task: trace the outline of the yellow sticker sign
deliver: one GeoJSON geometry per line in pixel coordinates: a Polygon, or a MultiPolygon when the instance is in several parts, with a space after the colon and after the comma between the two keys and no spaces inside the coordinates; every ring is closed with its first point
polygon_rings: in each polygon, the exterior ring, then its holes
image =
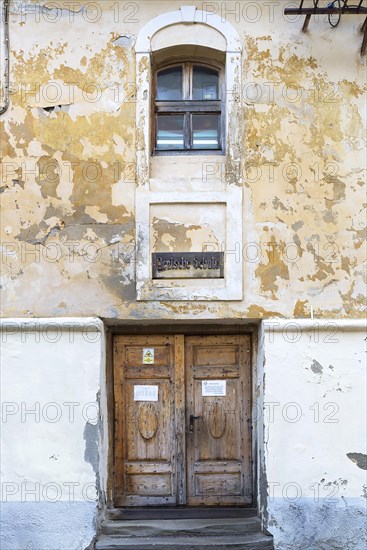
{"type": "Polygon", "coordinates": [[[154,348],[143,348],[143,364],[154,364],[154,348]]]}

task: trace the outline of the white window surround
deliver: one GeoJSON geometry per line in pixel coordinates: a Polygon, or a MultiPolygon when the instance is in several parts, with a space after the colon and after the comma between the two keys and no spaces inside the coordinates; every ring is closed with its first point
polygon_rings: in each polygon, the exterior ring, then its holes
{"type": "MultiPolygon", "coordinates": [[[[238,34],[232,25],[217,15],[197,9],[195,6],[183,6],[179,10],[165,13],[156,17],[143,26],[138,35],[135,47],[136,59],[136,73],[137,95],[136,115],[137,145],[136,161],[138,186],[149,188],[151,139],[151,83],[152,79],[151,70],[152,39],[158,32],[176,25],[199,23],[217,31],[224,37],[226,44],[226,61],[225,80],[226,100],[225,104],[226,120],[225,136],[226,144],[226,154],[225,159],[227,171],[226,178],[228,184],[239,184],[234,180],[234,174],[238,174],[238,168],[240,160],[240,134],[239,113],[241,82],[241,59],[242,45],[238,34]]],[[[188,33],[194,34],[195,26],[188,33]]]]}
{"type": "MultiPolygon", "coordinates": [[[[242,262],[238,260],[235,249],[242,250],[242,222],[243,218],[242,193],[242,183],[238,178],[240,161],[242,128],[239,122],[241,114],[240,105],[242,46],[239,36],[230,23],[222,20],[220,16],[199,10],[194,6],[183,6],[178,10],[162,14],[149,21],[139,32],[135,46],[137,95],[136,112],[137,143],[136,162],[137,185],[136,194],[136,277],[137,299],[144,301],[178,301],[243,300],[243,283],[242,262]],[[150,185],[151,153],[151,120],[152,90],[151,57],[155,50],[163,44],[172,43],[172,34],[174,24],[182,31],[176,34],[178,40],[175,45],[184,45],[185,36],[181,25],[186,25],[190,44],[203,45],[203,24],[209,29],[206,34],[210,39],[210,47],[216,42],[222,51],[225,42],[226,68],[225,66],[225,154],[221,157],[225,164],[225,176],[224,189],[185,191],[176,189],[174,173],[167,183],[167,191],[151,191],[150,185]],[[194,203],[208,205],[222,203],[226,208],[226,242],[220,246],[225,254],[225,279],[152,280],[150,221],[151,205],[194,203]],[[224,40],[218,41],[218,31],[224,40]]],[[[184,167],[185,156],[181,159],[184,167]]]]}
{"type": "Polygon", "coordinates": [[[167,29],[163,29],[154,35],[151,41],[151,50],[155,52],[161,50],[174,47],[178,44],[182,44],[194,46],[200,46],[208,48],[211,48],[220,52],[226,52],[227,48],[227,44],[226,40],[222,34],[211,27],[198,23],[195,24],[195,33],[187,33],[187,24],[183,23],[179,24],[175,24],[174,27],[171,27],[174,32],[167,32],[167,29]]]}
{"type": "Polygon", "coordinates": [[[172,301],[179,300],[242,300],[242,262],[237,252],[242,249],[242,233],[238,226],[238,220],[242,220],[242,188],[231,186],[228,190],[221,192],[197,192],[191,193],[173,192],[168,194],[164,192],[148,192],[143,189],[137,189],[136,200],[137,250],[136,259],[137,299],[142,300],[172,301]],[[165,204],[186,204],[188,203],[201,203],[209,206],[213,204],[226,204],[226,241],[221,248],[225,256],[225,268],[224,279],[203,279],[187,280],[191,283],[185,287],[185,280],[173,280],[173,286],[167,286],[167,279],[152,280],[151,274],[152,270],[150,238],[150,205],[165,204]]]}

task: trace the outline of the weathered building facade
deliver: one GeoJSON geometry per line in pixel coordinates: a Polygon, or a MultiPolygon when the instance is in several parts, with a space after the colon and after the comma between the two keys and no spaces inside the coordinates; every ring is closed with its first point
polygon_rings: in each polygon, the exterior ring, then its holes
{"type": "Polygon", "coordinates": [[[365,309],[366,57],[360,55],[362,17],[346,14],[337,28],[331,28],[326,15],[312,17],[307,34],[301,32],[303,17],[283,14],[286,2],[220,1],[182,3],[178,1],[10,1],[10,47],[9,108],[1,115],[2,297],[2,548],[83,549],[92,542],[107,508],[133,506],[253,506],[279,549],[365,549],[362,531],[366,508],[365,309]]]}

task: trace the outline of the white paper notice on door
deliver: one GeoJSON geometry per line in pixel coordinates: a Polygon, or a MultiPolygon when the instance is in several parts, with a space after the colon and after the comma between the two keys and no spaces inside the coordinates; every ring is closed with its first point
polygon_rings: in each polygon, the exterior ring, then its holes
{"type": "Polygon", "coordinates": [[[158,386],[152,385],[134,385],[134,401],[158,401],[158,386]]]}
{"type": "Polygon", "coordinates": [[[226,381],[224,380],[209,380],[205,381],[202,381],[202,395],[203,397],[212,396],[226,396],[226,381]]]}

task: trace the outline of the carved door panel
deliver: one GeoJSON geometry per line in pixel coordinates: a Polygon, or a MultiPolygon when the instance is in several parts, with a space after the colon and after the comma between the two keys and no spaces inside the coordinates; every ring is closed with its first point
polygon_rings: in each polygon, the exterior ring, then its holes
{"type": "Polygon", "coordinates": [[[250,336],[188,336],[176,335],[172,336],[116,336],[114,342],[114,387],[115,409],[114,442],[114,501],[116,506],[204,505],[239,505],[252,503],[250,443],[250,336]]]}
{"type": "Polygon", "coordinates": [[[202,337],[192,336],[185,339],[186,385],[186,420],[189,428],[187,432],[187,483],[188,487],[187,500],[188,505],[238,505],[252,502],[250,444],[250,336],[214,336],[202,337]]]}
{"type": "Polygon", "coordinates": [[[115,478],[115,506],[169,505],[182,503],[185,497],[184,438],[184,393],[183,336],[117,336],[115,340],[114,383],[115,405],[115,454],[114,458],[115,478]]]}

